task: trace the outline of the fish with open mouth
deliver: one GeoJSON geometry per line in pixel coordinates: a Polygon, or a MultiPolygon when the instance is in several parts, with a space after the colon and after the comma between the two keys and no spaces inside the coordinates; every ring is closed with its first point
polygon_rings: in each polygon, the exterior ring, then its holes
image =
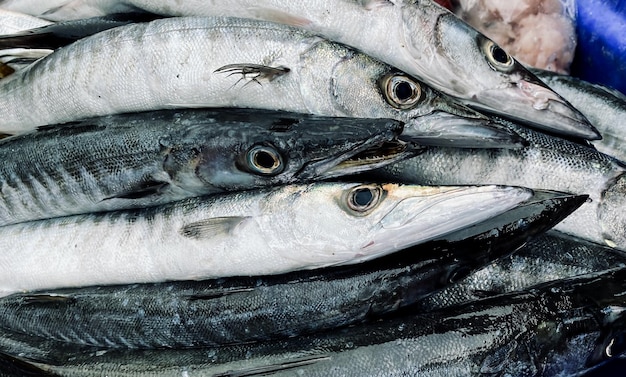
{"type": "Polygon", "coordinates": [[[338,177],[365,171],[419,153],[421,148],[396,140],[404,127],[396,120],[327,117],[276,111],[244,109],[180,109],[114,115],[44,128],[0,141],[0,225],[75,214],[159,205],[188,197],[338,177]]]}
{"type": "MultiPolygon", "coordinates": [[[[262,277],[230,277],[213,280],[89,287],[18,294],[0,298],[0,328],[9,331],[62,342],[108,348],[131,348],[136,349],[205,347],[289,337],[365,321],[415,303],[443,288],[462,279],[474,270],[510,253],[528,240],[550,228],[584,202],[587,197],[551,192],[536,191],[532,198],[509,211],[440,239],[356,265],[340,266],[262,277]]],[[[7,345],[0,342],[0,349],[7,353],[7,345]]]]}
{"type": "Polygon", "coordinates": [[[449,145],[463,147],[519,147],[525,142],[507,128],[491,122],[489,118],[460,104],[411,77],[348,47],[328,41],[310,33],[284,25],[261,21],[232,18],[169,18],[114,28],[80,40],[45,57],[29,67],[0,81],[0,114],[4,114],[0,127],[0,131],[7,133],[20,133],[38,126],[80,119],[91,116],[156,109],[186,107],[239,107],[262,108],[335,116],[397,119],[405,123],[404,138],[426,145],[449,145]]]}
{"type": "Polygon", "coordinates": [[[5,0],[0,3],[2,7],[55,19],[82,18],[140,9],[157,14],[179,16],[231,16],[265,20],[299,27],[334,41],[348,45],[423,81],[432,87],[475,107],[523,122],[544,130],[585,139],[599,139],[600,135],[589,123],[584,116],[492,41],[433,1],[411,0],[328,1],[242,0],[224,2],[189,1],[111,0],[58,1],[42,4],[38,1],[17,1],[5,0]]]}
{"type": "Polygon", "coordinates": [[[532,190],[519,187],[486,186],[434,187],[395,184],[345,183],[319,182],[307,184],[298,184],[193,198],[153,207],[85,214],[33,221],[4,226],[0,236],[0,295],[42,289],[96,285],[160,282],[171,280],[196,280],[229,276],[274,274],[296,270],[362,262],[440,237],[486,220],[507,211],[532,197],[532,190]]]}
{"type": "MultiPolygon", "coordinates": [[[[183,375],[238,376],[471,376],[488,375],[525,376],[570,376],[594,368],[625,353],[626,320],[624,316],[626,268],[618,268],[599,273],[555,281],[535,287],[527,291],[506,294],[431,313],[417,313],[412,310],[370,323],[279,340],[231,346],[191,349],[131,350],[108,350],[58,346],[50,353],[40,352],[41,359],[5,354],[1,357],[3,366],[12,374],[16,370],[54,376],[104,376],[128,374],[134,376],[179,376],[183,375]]],[[[28,352],[37,356],[37,349],[28,352]]]]}

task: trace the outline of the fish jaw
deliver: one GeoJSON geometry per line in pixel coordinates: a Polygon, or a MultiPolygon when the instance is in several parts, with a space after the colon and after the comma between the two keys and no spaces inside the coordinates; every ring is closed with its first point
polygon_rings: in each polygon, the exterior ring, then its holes
{"type": "Polygon", "coordinates": [[[426,148],[406,143],[399,140],[381,140],[371,139],[349,151],[317,161],[313,161],[306,164],[295,176],[296,180],[304,181],[318,179],[325,179],[360,173],[388,165],[417,155],[424,151],[426,148]]]}
{"type": "Polygon", "coordinates": [[[577,110],[572,107],[567,101],[547,87],[537,79],[527,77],[511,83],[508,87],[482,91],[475,95],[476,101],[468,102],[468,105],[526,123],[532,123],[532,127],[545,131],[566,136],[571,136],[591,140],[600,140],[601,136],[597,129],[577,110]],[[521,116],[514,114],[526,114],[521,116]]]}
{"type": "MultiPolygon", "coordinates": [[[[429,81],[432,86],[472,107],[524,122],[532,127],[560,134],[593,140],[601,138],[599,133],[581,113],[559,95],[542,82],[522,65],[507,54],[492,41],[450,13],[441,15],[433,26],[439,61],[437,82],[429,81]],[[494,50],[499,53],[498,58],[507,64],[494,60],[494,50]]],[[[406,13],[405,24],[409,24],[406,13]]],[[[406,35],[412,30],[405,30],[406,35]]],[[[407,52],[411,54],[411,48],[407,52]]]]}
{"type": "Polygon", "coordinates": [[[389,239],[393,239],[392,249],[400,249],[412,246],[447,235],[497,216],[513,208],[526,201],[533,196],[533,191],[527,188],[498,186],[466,186],[432,187],[433,191],[426,195],[423,190],[419,191],[413,186],[394,186],[386,185],[387,191],[396,191],[388,195],[396,198],[395,205],[388,210],[367,236],[366,241],[361,244],[362,253],[366,256],[360,260],[370,259],[389,252],[389,239]]]}
{"type": "Polygon", "coordinates": [[[464,117],[441,111],[438,111],[412,119],[405,125],[405,129],[400,138],[427,146],[466,148],[519,148],[529,145],[527,141],[511,129],[484,118],[464,117]]]}

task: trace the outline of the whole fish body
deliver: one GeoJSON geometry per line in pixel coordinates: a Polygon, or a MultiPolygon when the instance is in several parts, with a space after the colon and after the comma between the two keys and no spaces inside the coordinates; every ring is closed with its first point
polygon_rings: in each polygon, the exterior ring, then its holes
{"type": "Polygon", "coordinates": [[[594,141],[593,144],[599,151],[626,162],[626,128],[624,124],[626,117],[626,97],[620,92],[567,75],[560,75],[548,71],[532,70],[535,74],[583,113],[598,130],[602,136],[601,140],[594,141]]]}
{"type": "Polygon", "coordinates": [[[288,271],[364,261],[439,237],[481,222],[509,210],[532,196],[532,191],[524,188],[492,186],[478,187],[428,187],[393,184],[313,183],[301,185],[291,185],[262,190],[193,198],[160,206],[71,216],[21,223],[3,227],[0,238],[0,295],[39,289],[178,280],[195,280],[228,276],[274,274],[288,271]]]}
{"type": "Polygon", "coordinates": [[[40,361],[4,355],[3,360],[7,367],[19,367],[26,371],[57,376],[187,376],[408,376],[476,376],[488,374],[514,376],[570,376],[606,362],[623,352],[624,321],[623,313],[626,272],[623,268],[598,274],[553,282],[525,292],[497,296],[436,313],[419,314],[409,311],[403,315],[363,325],[296,337],[280,341],[254,343],[245,345],[183,350],[112,350],[108,351],[80,350],[70,347],[66,353],[54,352],[40,361]]]}
{"type": "Polygon", "coordinates": [[[73,43],[0,82],[0,113],[4,115],[0,130],[7,133],[20,133],[38,126],[115,113],[179,107],[244,107],[274,109],[322,115],[396,119],[405,122],[405,136],[417,142],[474,147],[479,146],[520,145],[520,138],[507,129],[493,124],[484,116],[427,87],[414,79],[351,49],[298,29],[268,22],[230,18],[170,18],[147,23],[133,24],[104,31],[73,43]]]}
{"type": "Polygon", "coordinates": [[[542,134],[508,123],[511,127],[531,144],[519,149],[465,150],[454,148],[430,148],[417,159],[411,158],[380,169],[377,173],[383,178],[429,185],[490,184],[516,185],[540,189],[549,189],[589,195],[591,200],[554,228],[560,231],[598,243],[626,250],[626,218],[623,211],[626,194],[626,169],[621,162],[592,148],[542,134]]]}
{"type": "Polygon", "coordinates": [[[396,1],[377,0],[367,1],[335,1],[321,0],[302,2],[278,0],[251,1],[247,0],[230,1],[226,3],[198,1],[150,1],[89,0],[68,2],[64,1],[47,4],[41,9],[41,3],[30,1],[2,1],[1,7],[48,16],[53,19],[81,18],[101,15],[124,8],[145,10],[157,14],[180,16],[235,16],[272,21],[300,27],[330,39],[353,47],[424,81],[433,87],[474,106],[531,124],[542,129],[589,139],[599,139],[599,134],[581,114],[494,43],[435,2],[410,0],[396,1]]]}
{"type": "MultiPolygon", "coordinates": [[[[263,277],[233,277],[207,281],[91,287],[10,295],[0,299],[0,328],[8,331],[75,344],[111,348],[181,348],[230,344],[294,336],[364,321],[415,303],[492,261],[508,254],[528,240],[550,228],[584,202],[586,198],[550,192],[536,192],[530,200],[500,215],[453,235],[356,265],[342,266],[263,277]]],[[[8,345],[0,342],[0,350],[7,352],[8,345]]],[[[24,355],[25,349],[13,351],[24,355]]]]}
{"type": "Polygon", "coordinates": [[[498,260],[484,267],[440,291],[426,298],[418,306],[425,311],[435,310],[499,294],[529,289],[530,287],[550,281],[586,274],[598,272],[626,265],[626,253],[604,246],[578,239],[555,231],[551,231],[532,240],[509,256],[498,260]]]}
{"type": "Polygon", "coordinates": [[[284,112],[244,109],[184,109],[114,115],[46,128],[0,141],[0,225],[75,214],[152,206],[195,196],[250,189],[340,176],[362,171],[412,155],[414,151],[396,139],[403,129],[399,121],[380,119],[333,118],[284,112]]]}

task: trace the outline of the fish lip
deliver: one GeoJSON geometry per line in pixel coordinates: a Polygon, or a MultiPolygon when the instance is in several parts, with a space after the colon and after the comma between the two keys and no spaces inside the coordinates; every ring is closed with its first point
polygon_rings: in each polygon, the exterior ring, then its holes
{"type": "Polygon", "coordinates": [[[381,167],[416,155],[423,152],[425,148],[401,140],[395,139],[390,140],[370,139],[347,151],[333,157],[321,160],[308,162],[295,175],[296,178],[302,180],[334,178],[340,176],[357,173],[381,167]]]}
{"type": "Polygon", "coordinates": [[[576,109],[568,102],[529,72],[526,76],[520,77],[508,87],[486,90],[475,94],[471,101],[465,99],[464,103],[473,108],[492,113],[527,124],[532,127],[540,130],[562,135],[589,140],[598,140],[602,138],[599,132],[580,111],[576,109]],[[525,114],[520,116],[515,114],[525,114]]]}
{"type": "Polygon", "coordinates": [[[462,116],[442,111],[437,111],[413,119],[405,124],[404,130],[399,138],[426,146],[466,148],[485,148],[512,149],[521,148],[529,145],[528,141],[511,129],[487,118],[462,116]]]}

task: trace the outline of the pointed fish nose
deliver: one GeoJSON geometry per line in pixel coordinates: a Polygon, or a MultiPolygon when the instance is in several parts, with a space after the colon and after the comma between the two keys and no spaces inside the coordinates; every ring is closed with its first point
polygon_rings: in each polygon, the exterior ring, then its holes
{"type": "Polygon", "coordinates": [[[601,136],[598,130],[588,121],[586,117],[564,99],[549,88],[538,79],[529,76],[521,79],[509,87],[483,91],[476,95],[477,102],[468,103],[470,106],[501,115],[529,125],[534,128],[561,135],[592,140],[600,140],[601,136]]]}

